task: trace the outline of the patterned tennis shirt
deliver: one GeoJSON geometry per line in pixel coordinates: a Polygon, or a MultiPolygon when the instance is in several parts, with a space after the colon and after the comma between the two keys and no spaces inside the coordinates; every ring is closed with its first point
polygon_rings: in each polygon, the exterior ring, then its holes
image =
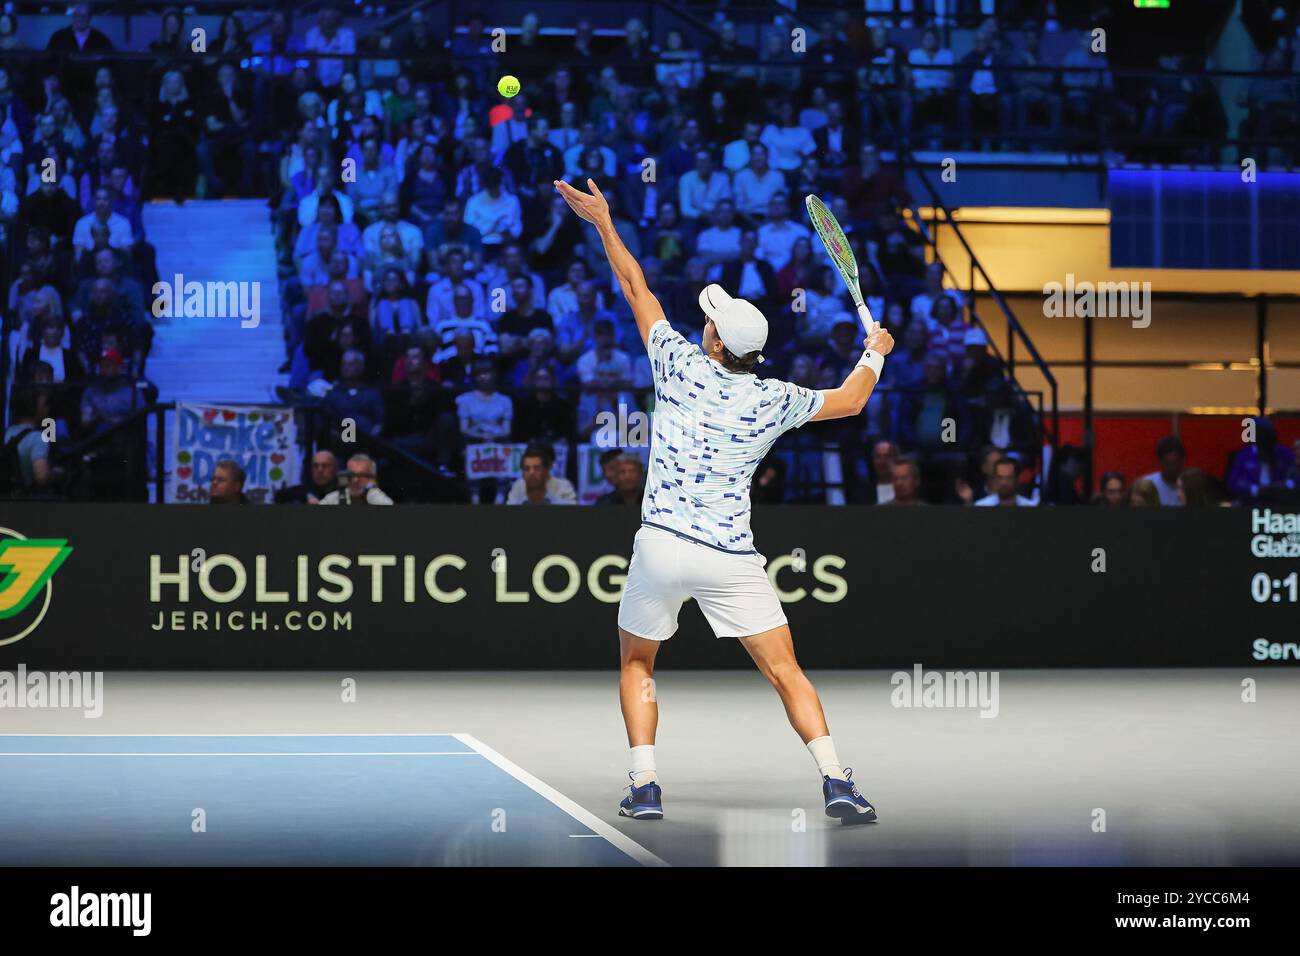
{"type": "Polygon", "coordinates": [[[821,407],[824,399],[818,392],[786,382],[727,371],[663,320],[652,326],[647,344],[656,395],[648,476],[642,507],[642,523],[729,553],[756,554],[751,527],[750,487],[754,472],[780,435],[809,421],[821,407]]]}

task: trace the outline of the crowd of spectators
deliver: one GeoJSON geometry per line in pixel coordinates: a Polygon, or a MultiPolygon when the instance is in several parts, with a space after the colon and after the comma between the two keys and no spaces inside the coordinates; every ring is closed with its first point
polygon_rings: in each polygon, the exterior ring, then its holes
{"type": "MultiPolygon", "coordinates": [[[[125,420],[151,396],[144,371],[154,330],[143,292],[157,277],[140,216],[141,199],[269,195],[282,283],[285,400],[319,410],[319,445],[350,457],[345,422],[377,443],[426,463],[449,490],[463,477],[464,449],[475,442],[628,444],[602,428],[653,411],[650,371],[634,324],[611,279],[597,236],[552,191],[552,180],[597,181],[610,202],[618,229],[677,328],[696,337],[703,325],[697,294],[711,281],[758,304],[772,324],[762,372],[814,388],[838,386],[860,354],[861,329],[846,291],[801,213],[804,194],[818,193],[836,214],[857,254],[865,300],[899,343],[862,417],[816,424],[785,437],[762,472],[766,500],[824,500],[832,484],[848,503],[878,500],[870,449],[883,441],[913,457],[923,498],[965,500],[956,489],[983,484],[986,445],[1017,466],[1016,487],[1031,494],[1041,434],[1032,408],[1001,366],[964,295],[952,287],[904,212],[913,203],[899,172],[877,148],[905,141],[996,147],[1040,129],[1057,142],[1085,135],[1101,100],[1114,98],[1107,69],[1082,36],[1064,62],[1075,74],[1004,68],[1046,65],[1040,20],[1011,32],[986,19],[956,59],[934,27],[895,29],[828,12],[809,33],[807,54],[792,52],[787,27],[774,24],[756,50],[741,43],[736,25],[722,18],[712,40],[670,29],[659,43],[633,18],[618,38],[598,37],[586,20],[553,34],[530,12],[505,43],[523,91],[509,100],[494,92],[500,62],[484,19],[473,13],[449,36],[436,35],[425,13],[358,35],[332,3],[299,24],[281,8],[251,40],[238,13],[227,13],[203,53],[194,53],[184,13],[163,11],[148,76],[123,77],[129,65],[54,57],[59,51],[106,52],[112,47],[80,3],[22,79],[0,64],[0,153],[6,251],[18,267],[6,301],[15,382],[38,389],[72,437],[125,420]]],[[[1157,140],[1174,120],[1163,98],[1131,118],[1157,140]]]]}

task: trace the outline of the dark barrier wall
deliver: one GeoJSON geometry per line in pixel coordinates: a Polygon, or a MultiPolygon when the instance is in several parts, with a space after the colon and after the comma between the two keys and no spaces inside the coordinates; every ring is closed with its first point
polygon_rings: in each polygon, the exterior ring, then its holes
{"type": "MultiPolygon", "coordinates": [[[[414,505],[367,509],[162,507],[144,505],[0,504],[0,650],[0,667],[51,670],[132,669],[457,669],[610,668],[617,662],[616,604],[639,517],[632,510],[597,508],[552,509],[414,505]]],[[[785,602],[800,659],[808,667],[1294,666],[1300,637],[1300,517],[1243,510],[923,509],[784,507],[756,513],[757,542],[785,602]]],[[[742,647],[713,638],[698,609],[689,602],[681,612],[681,629],[659,658],[666,667],[750,667],[742,647]]]]}

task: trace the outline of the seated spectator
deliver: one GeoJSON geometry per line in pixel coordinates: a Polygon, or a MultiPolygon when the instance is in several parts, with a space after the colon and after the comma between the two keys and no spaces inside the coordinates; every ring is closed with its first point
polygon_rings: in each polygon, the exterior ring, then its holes
{"type": "Polygon", "coordinates": [[[379,237],[380,246],[376,253],[367,255],[363,264],[363,280],[367,289],[373,293],[377,291],[376,285],[382,275],[392,269],[399,271],[408,286],[413,285],[415,281],[415,270],[418,260],[411,252],[402,246],[397,226],[390,224],[384,224],[379,237]]]}
{"type": "Polygon", "coordinates": [[[1130,506],[1130,494],[1128,486],[1123,474],[1117,471],[1109,471],[1101,476],[1098,493],[1094,496],[1091,503],[1096,506],[1111,508],[1121,508],[1130,506]]]}
{"type": "Polygon", "coordinates": [[[325,281],[305,287],[306,299],[305,316],[314,316],[328,308],[330,286],[340,282],[346,290],[349,315],[353,317],[366,316],[369,312],[369,295],[359,274],[356,259],[343,250],[336,247],[327,260],[325,281]]]}
{"type": "Polygon", "coordinates": [[[554,334],[543,328],[534,328],[526,338],[526,350],[510,369],[506,378],[508,385],[513,389],[520,389],[526,385],[539,369],[547,369],[561,385],[566,384],[564,370],[557,355],[554,334]]]}
{"type": "Polygon", "coordinates": [[[434,361],[439,363],[456,352],[455,341],[462,333],[470,334],[473,353],[481,355],[495,355],[499,351],[497,333],[481,308],[476,306],[470,280],[466,280],[455,288],[452,299],[452,311],[447,316],[433,323],[434,361]]]}
{"type": "Polygon", "coordinates": [[[387,506],[393,504],[393,500],[381,490],[377,483],[377,464],[366,454],[357,453],[348,458],[345,488],[331,491],[319,500],[321,505],[366,505],[387,506]]]}
{"type": "Polygon", "coordinates": [[[561,153],[549,140],[549,122],[543,117],[535,115],[529,120],[527,136],[515,142],[506,149],[503,159],[503,166],[510,171],[522,202],[527,202],[536,198],[543,190],[550,191],[552,183],[563,174],[563,158],[561,153]]]}
{"type": "MultiPolygon", "coordinates": [[[[610,271],[607,258],[603,251],[603,244],[593,224],[583,221],[583,236],[584,258],[589,274],[612,287],[614,280],[610,271]]],[[[634,258],[641,258],[640,236],[635,225],[622,210],[617,192],[609,191],[605,195],[613,225],[616,232],[634,258]]]]}
{"type": "Polygon", "coordinates": [[[381,204],[385,195],[390,193],[395,196],[399,185],[397,173],[391,163],[382,162],[379,138],[370,135],[362,143],[362,160],[356,171],[355,179],[347,184],[348,197],[353,201],[356,219],[363,226],[373,222],[378,218],[381,204]]]}
{"type": "Polygon", "coordinates": [[[532,290],[532,301],[538,309],[545,309],[547,300],[545,283],[537,273],[529,269],[522,246],[517,243],[508,243],[502,249],[497,261],[478,276],[490,301],[489,306],[491,311],[498,314],[515,308],[517,304],[512,283],[517,276],[527,279],[532,290]]]}
{"type": "Polygon", "coordinates": [[[1228,494],[1235,500],[1242,501],[1258,498],[1272,491],[1281,491],[1296,466],[1295,453],[1279,441],[1275,427],[1268,418],[1257,416],[1253,420],[1255,427],[1255,442],[1246,444],[1234,457],[1226,482],[1228,494]]]}
{"type": "Polygon", "coordinates": [[[418,269],[424,258],[424,237],[420,227],[401,218],[399,197],[397,191],[388,191],[381,196],[378,208],[378,217],[361,232],[363,249],[366,254],[378,254],[381,250],[382,244],[381,240],[383,231],[387,226],[395,229],[402,248],[411,261],[410,269],[418,269]]]}
{"type": "Polygon", "coordinates": [[[519,200],[514,194],[503,191],[501,171],[494,166],[483,172],[483,189],[470,197],[466,205],[464,217],[466,223],[474,227],[481,235],[481,242],[488,259],[494,258],[506,241],[519,239],[522,234],[522,212],[519,200]]]}
{"type": "Polygon", "coordinates": [[[99,359],[97,376],[90,380],[82,394],[80,425],[88,434],[97,434],[127,419],[145,406],[146,402],[135,380],[127,374],[124,357],[116,348],[109,347],[103,350],[99,359]]]}
{"type": "MultiPolygon", "coordinates": [[[[1051,70],[1038,70],[1023,69],[1012,74],[1015,92],[1017,134],[1024,139],[1030,132],[1030,118],[1039,112],[1046,117],[1045,133],[1051,136],[1058,135],[1061,128],[1062,98],[1057,91],[1056,73],[1051,70]]],[[[1043,66],[1042,31],[1037,23],[1029,20],[1022,30],[1023,44],[1018,56],[1011,60],[1013,64],[1023,68],[1043,66]]],[[[1030,144],[1030,149],[1035,148],[1036,144],[1030,144]]]]}
{"type": "Polygon", "coordinates": [[[920,496],[921,480],[921,469],[917,460],[910,456],[901,456],[893,464],[891,472],[891,494],[888,500],[877,502],[882,505],[896,507],[906,507],[923,506],[927,504],[920,496]]]}
{"type": "Polygon", "coordinates": [[[732,198],[732,187],[728,176],[715,168],[712,154],[707,148],[696,151],[693,168],[678,179],[678,198],[680,214],[690,225],[710,214],[720,200],[732,198]]]}
{"type": "Polygon", "coordinates": [[[127,218],[112,210],[113,198],[111,188],[102,185],[95,193],[95,206],[94,211],[78,220],[74,229],[72,243],[78,257],[94,249],[94,243],[91,236],[91,225],[97,222],[106,226],[108,230],[108,243],[112,248],[123,251],[128,251],[135,242],[130,222],[127,218]]]}
{"type": "Polygon", "coordinates": [[[153,171],[152,192],[154,196],[172,196],[179,203],[193,195],[199,170],[198,147],[200,132],[200,110],[189,95],[182,72],[171,68],[164,74],[151,112],[150,133],[150,167],[153,171]]]}
{"type": "Polygon", "coordinates": [[[666,200],[659,204],[657,215],[652,225],[647,228],[645,245],[651,257],[662,264],[663,268],[675,272],[681,268],[691,246],[690,232],[680,220],[676,205],[672,201],[666,200]]]}
{"type": "Polygon", "coordinates": [[[847,167],[839,183],[838,194],[846,200],[852,216],[857,219],[868,221],[878,221],[882,215],[897,215],[900,209],[912,207],[912,198],[896,168],[882,166],[875,146],[866,142],[859,148],[858,164],[847,167]]]}
{"type": "Polygon", "coordinates": [[[898,446],[889,440],[879,440],[872,446],[866,485],[866,496],[868,503],[884,504],[892,500],[894,493],[894,468],[900,456],[898,446]]]}
{"type": "Polygon", "coordinates": [[[816,144],[810,131],[797,123],[793,102],[787,98],[782,100],[778,114],[778,121],[767,125],[763,130],[760,139],[769,152],[771,166],[779,172],[788,172],[798,169],[804,158],[816,151],[816,144]]]}
{"type": "Polygon", "coordinates": [[[316,171],[316,179],[315,188],[300,200],[298,207],[298,218],[300,226],[305,227],[317,220],[319,206],[326,201],[326,197],[331,197],[338,208],[340,224],[354,224],[354,202],[347,192],[338,188],[338,171],[330,164],[322,162],[316,171]]]}
{"type": "Polygon", "coordinates": [[[901,444],[909,448],[930,451],[951,450],[953,444],[945,441],[946,436],[963,421],[961,398],[948,383],[946,364],[941,356],[931,353],[924,360],[921,390],[901,396],[899,403],[898,436],[901,444]]]}
{"type": "Polygon", "coordinates": [[[1092,51],[1095,40],[1090,31],[1080,31],[1078,46],[1066,54],[1062,64],[1066,69],[1060,77],[1065,93],[1064,106],[1066,114],[1082,140],[1088,139],[1086,131],[1092,129],[1101,119],[1101,97],[1112,91],[1113,86],[1104,53],[1092,51]]]}
{"type": "Polygon", "coordinates": [[[0,480],[9,486],[11,494],[40,494],[54,491],[63,478],[62,469],[52,464],[50,457],[50,443],[43,432],[44,424],[50,414],[44,390],[29,386],[19,386],[12,389],[10,401],[10,423],[3,436],[3,451],[0,456],[9,472],[0,476],[0,480]]]}
{"type": "Polygon", "coordinates": [[[730,201],[724,200],[716,204],[712,217],[712,225],[700,232],[696,240],[696,254],[710,267],[719,267],[740,258],[742,230],[735,222],[734,207],[730,201]]]}
{"type": "Polygon", "coordinates": [[[1005,457],[996,462],[993,472],[991,493],[975,501],[975,506],[986,507],[990,506],[1033,507],[1036,502],[1017,494],[1020,464],[1015,458],[1005,457]]]}
{"type": "Polygon", "coordinates": [[[639,456],[630,452],[624,452],[614,459],[612,490],[596,499],[595,505],[629,505],[639,507],[644,495],[645,472],[644,465],[639,456]]]}
{"type": "MultiPolygon", "coordinates": [[[[743,126],[741,136],[726,143],[723,152],[723,168],[734,176],[738,176],[740,172],[751,164],[754,146],[762,145],[760,139],[762,128],[756,122],[748,121],[743,126]]],[[[765,210],[768,196],[758,206],[765,210]]],[[[767,147],[763,146],[766,161],[767,147]]],[[[733,180],[733,189],[737,184],[733,180]]]]}
{"type": "Polygon", "coordinates": [[[426,314],[430,323],[436,326],[455,313],[455,298],[462,290],[470,297],[471,311],[464,314],[486,318],[486,296],[481,284],[466,274],[467,260],[465,254],[458,248],[452,247],[445,254],[441,277],[430,283],[426,306],[426,314]]]}
{"type": "Polygon", "coordinates": [[[514,411],[511,399],[498,391],[496,366],[491,361],[479,360],[473,367],[474,389],[456,397],[456,405],[461,434],[469,441],[506,441],[510,435],[514,411]]]}
{"type": "Polygon", "coordinates": [[[982,27],[976,32],[974,47],[961,60],[957,78],[960,129],[963,148],[970,149],[977,129],[983,138],[984,150],[989,150],[989,136],[996,136],[1000,141],[1005,139],[1011,127],[1012,105],[1012,76],[1006,68],[1009,64],[1007,57],[996,48],[996,28],[982,27]]]}
{"type": "Polygon", "coordinates": [[[837,100],[831,100],[827,105],[827,122],[813,132],[814,140],[817,146],[816,156],[820,158],[821,165],[829,172],[837,175],[858,156],[860,139],[859,131],[845,122],[843,104],[837,100]]]}
{"type": "Polygon", "coordinates": [[[942,262],[932,262],[925,267],[925,289],[911,298],[910,315],[914,317],[919,316],[929,322],[933,314],[935,303],[941,298],[948,298],[952,300],[958,312],[962,311],[964,302],[961,293],[954,289],[946,289],[943,285],[945,271],[942,262]]]}
{"type": "Polygon", "coordinates": [[[1217,505],[1211,490],[1209,475],[1199,468],[1187,468],[1178,477],[1177,486],[1179,505],[1186,507],[1211,507],[1217,505]]]}
{"type": "Polygon", "coordinates": [[[209,504],[248,504],[249,500],[243,491],[247,476],[245,469],[233,460],[225,459],[215,465],[210,483],[209,496],[209,504]]]}
{"type": "Polygon", "coordinates": [[[338,459],[330,450],[319,450],[311,457],[309,478],[301,484],[281,489],[274,493],[274,504],[315,504],[330,493],[338,490],[338,459]]]}
{"type": "Polygon", "coordinates": [[[331,432],[341,432],[350,421],[359,433],[378,435],[382,430],[384,422],[384,409],[382,397],[378,389],[365,383],[366,357],[361,351],[354,349],[345,350],[340,361],[338,380],[324,395],[320,404],[330,419],[331,432]]]}
{"type": "Polygon", "coordinates": [[[548,445],[530,445],[524,452],[521,461],[521,476],[512,484],[505,502],[510,505],[540,504],[573,505],[577,503],[576,491],[567,479],[552,474],[551,469],[554,463],[554,452],[548,445]]]}
{"type": "Polygon", "coordinates": [[[389,336],[415,333],[426,328],[422,311],[413,296],[404,274],[397,268],[390,266],[383,271],[377,296],[373,302],[371,319],[373,340],[381,343],[389,336]]]}
{"type": "MultiPolygon", "coordinates": [[[[573,259],[574,251],[583,238],[580,219],[572,214],[563,198],[552,188],[548,197],[542,196],[534,203],[534,208],[540,208],[544,203],[549,210],[544,230],[530,242],[528,246],[532,264],[552,282],[563,268],[571,268],[575,260],[586,271],[585,263],[573,259]]],[[[531,231],[536,232],[543,227],[535,226],[531,231]]],[[[548,311],[556,314],[547,304],[548,311]]]]}
{"type": "Polygon", "coordinates": [[[1160,507],[1162,503],[1158,489],[1153,481],[1145,477],[1136,479],[1131,486],[1129,503],[1131,507],[1160,507]]]}
{"type": "Polygon", "coordinates": [[[425,349],[419,345],[410,345],[394,366],[392,388],[389,392],[386,416],[386,432],[398,446],[420,457],[434,458],[440,449],[445,452],[444,463],[451,460],[451,449],[457,442],[452,398],[442,389],[439,369],[429,361],[425,349]]]}
{"type": "Polygon", "coordinates": [[[83,362],[72,349],[64,344],[67,334],[66,324],[59,316],[48,315],[39,326],[39,340],[37,344],[29,346],[23,354],[18,364],[16,376],[18,382],[32,382],[37,363],[44,363],[51,368],[51,381],[56,384],[80,385],[84,378],[83,362]]]}
{"type": "Polygon", "coordinates": [[[768,166],[768,148],[761,143],[755,143],[748,151],[748,164],[736,173],[733,185],[736,210],[745,216],[761,222],[766,216],[772,199],[787,188],[785,177],[781,172],[768,166]]]}
{"type": "MultiPolygon", "coordinates": [[[[908,55],[913,103],[913,119],[920,131],[930,127],[942,132],[953,124],[955,117],[953,98],[954,72],[951,68],[954,63],[952,51],[941,46],[939,32],[935,27],[927,27],[922,34],[920,46],[911,50],[908,55]]],[[[938,148],[938,140],[931,141],[932,148],[938,148]]]]}
{"type": "Polygon", "coordinates": [[[337,348],[337,340],[341,329],[345,326],[350,327],[362,352],[369,351],[370,343],[369,323],[354,316],[347,286],[341,281],[330,282],[327,291],[326,310],[310,317],[305,325],[301,347],[306,358],[312,368],[332,374],[341,359],[341,352],[337,348]]]}
{"type": "Polygon", "coordinates": [[[905,392],[918,388],[922,383],[924,362],[928,346],[928,335],[925,323],[918,318],[907,322],[898,338],[900,347],[895,349],[885,370],[882,385],[905,392]]]}
{"type": "MultiPolygon", "coordinates": [[[[776,266],[771,260],[762,256],[762,229],[768,229],[766,224],[757,232],[751,229],[742,232],[739,258],[722,266],[719,283],[732,294],[748,300],[757,306],[761,311],[768,312],[778,307],[777,294],[776,266]]],[[[778,238],[769,233],[768,239],[777,245],[778,238]]]]}
{"type": "Polygon", "coordinates": [[[1185,467],[1185,448],[1176,436],[1170,435],[1158,440],[1156,447],[1156,455],[1160,468],[1142,477],[1154,485],[1157,492],[1160,506],[1176,506],[1180,503],[1177,488],[1177,479],[1185,467]]]}
{"type": "Polygon", "coordinates": [[[516,358],[527,349],[527,336],[535,329],[544,329],[554,336],[555,332],[554,320],[545,309],[538,307],[532,294],[532,287],[526,275],[518,275],[511,280],[510,286],[515,304],[514,308],[504,314],[497,325],[500,352],[504,358],[516,358]]]}
{"type": "MultiPolygon", "coordinates": [[[[216,89],[212,91],[201,111],[203,116],[202,137],[199,146],[199,156],[207,184],[207,195],[219,197],[233,192],[232,186],[238,182],[240,196],[253,196],[256,191],[256,138],[254,130],[252,105],[246,92],[241,86],[235,65],[227,61],[218,66],[216,89]]],[[[232,16],[224,22],[237,22],[232,16]]]]}
{"type": "Polygon", "coordinates": [[[456,396],[472,389],[475,384],[475,369],[482,360],[475,347],[475,334],[466,328],[455,332],[450,350],[445,349],[439,353],[443,358],[436,359],[444,390],[456,396]]]}
{"type": "Polygon", "coordinates": [[[811,231],[805,226],[789,219],[789,196],[784,193],[778,193],[769,202],[767,222],[760,226],[757,233],[758,247],[756,257],[769,263],[774,271],[784,268],[791,258],[793,246],[798,239],[811,239],[811,231]]]}
{"type": "Polygon", "coordinates": [[[303,261],[313,252],[320,248],[319,231],[330,230],[334,236],[333,248],[342,249],[354,262],[359,263],[365,254],[366,249],[361,231],[353,222],[343,222],[339,202],[334,195],[325,195],[319,202],[312,222],[301,229],[294,244],[293,255],[294,264],[301,271],[303,261]]]}
{"type": "Polygon", "coordinates": [[[528,392],[516,402],[513,429],[515,441],[528,443],[540,441],[551,443],[572,443],[575,405],[556,391],[556,375],[549,366],[543,365],[535,369],[528,380],[523,383],[528,392]]]}

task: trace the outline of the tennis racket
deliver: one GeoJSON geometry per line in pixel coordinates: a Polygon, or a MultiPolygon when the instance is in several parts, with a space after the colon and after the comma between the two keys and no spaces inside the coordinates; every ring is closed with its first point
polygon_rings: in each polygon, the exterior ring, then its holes
{"type": "Polygon", "coordinates": [[[804,199],[809,216],[833,263],[846,285],[855,304],[863,329],[870,333],[873,318],[864,301],[859,284],[859,271],[852,248],[836,218],[826,205],[816,195],[810,194],[804,199]]]}

